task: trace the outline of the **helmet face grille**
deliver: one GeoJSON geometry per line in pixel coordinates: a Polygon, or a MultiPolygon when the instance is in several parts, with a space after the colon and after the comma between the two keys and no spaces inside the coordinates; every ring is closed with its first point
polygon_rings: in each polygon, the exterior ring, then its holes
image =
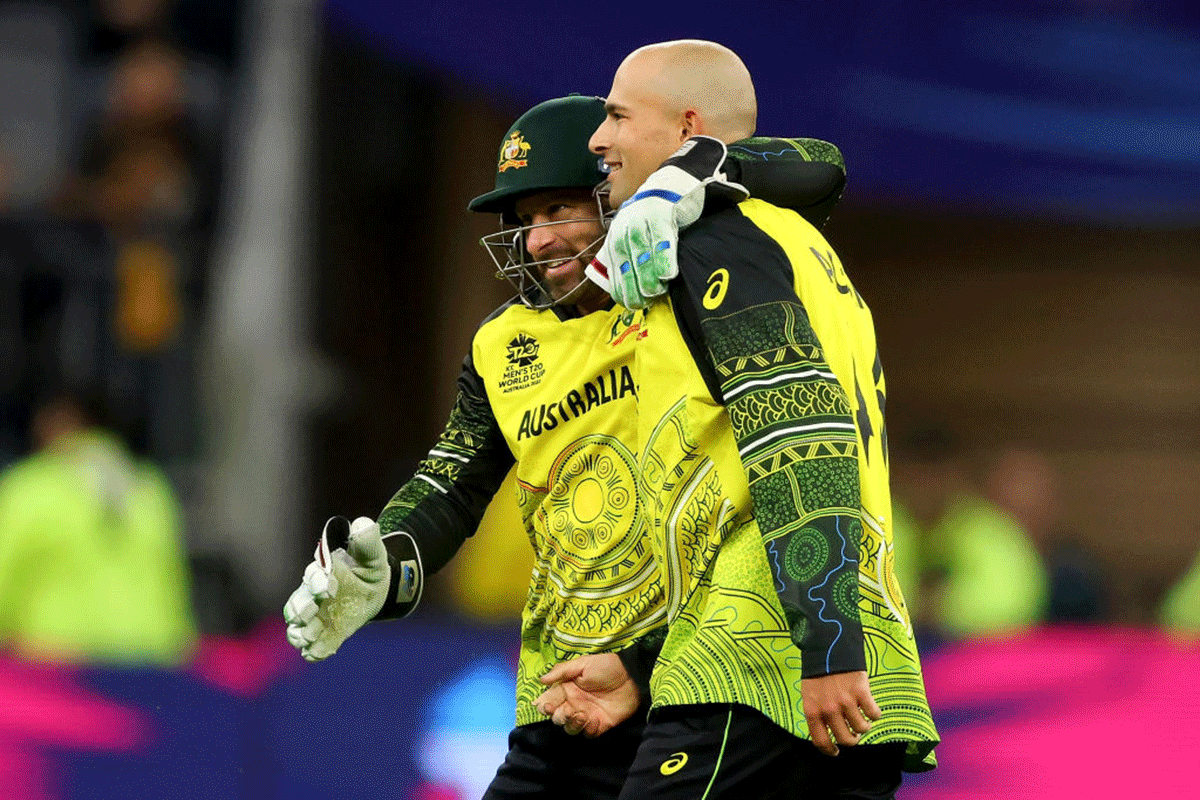
{"type": "MultiPolygon", "coordinates": [[[[599,219],[606,233],[612,213],[607,210],[607,192],[601,193],[598,187],[594,194],[597,206],[597,216],[524,225],[513,225],[505,217],[501,217],[501,231],[481,237],[480,242],[488,253],[496,268],[495,277],[509,280],[526,306],[539,310],[573,303],[575,298],[588,279],[582,275],[578,285],[562,296],[555,298],[542,280],[542,269],[563,262],[563,257],[537,260],[530,255],[525,245],[529,232],[534,229],[599,219]]],[[[579,259],[585,266],[596,256],[606,234],[602,234],[570,258],[579,259]]]]}

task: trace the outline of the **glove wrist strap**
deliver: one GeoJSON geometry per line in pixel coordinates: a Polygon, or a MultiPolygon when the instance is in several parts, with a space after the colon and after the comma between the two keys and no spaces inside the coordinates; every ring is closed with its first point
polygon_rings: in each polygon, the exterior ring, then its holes
{"type": "Polygon", "coordinates": [[[412,536],[405,531],[395,531],[382,537],[388,556],[390,575],[387,597],[382,608],[375,619],[392,619],[404,617],[413,612],[419,604],[423,588],[423,571],[420,553],[412,536]]]}

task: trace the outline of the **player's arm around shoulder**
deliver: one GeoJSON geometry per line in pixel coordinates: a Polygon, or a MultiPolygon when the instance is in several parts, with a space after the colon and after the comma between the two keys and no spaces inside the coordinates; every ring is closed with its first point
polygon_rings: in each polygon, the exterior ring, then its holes
{"type": "Polygon", "coordinates": [[[794,210],[820,230],[842,197],[846,182],[846,169],[842,153],[836,145],[819,139],[775,137],[751,137],[728,145],[727,173],[730,179],[745,186],[751,197],[764,200],[774,205],[794,210]]]}

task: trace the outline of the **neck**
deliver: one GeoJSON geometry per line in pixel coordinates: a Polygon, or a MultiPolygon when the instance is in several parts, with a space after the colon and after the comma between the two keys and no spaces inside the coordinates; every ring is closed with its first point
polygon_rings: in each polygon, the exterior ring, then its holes
{"type": "Polygon", "coordinates": [[[574,304],[578,313],[582,316],[597,311],[605,309],[613,302],[607,293],[601,292],[593,297],[584,298],[574,304]]]}

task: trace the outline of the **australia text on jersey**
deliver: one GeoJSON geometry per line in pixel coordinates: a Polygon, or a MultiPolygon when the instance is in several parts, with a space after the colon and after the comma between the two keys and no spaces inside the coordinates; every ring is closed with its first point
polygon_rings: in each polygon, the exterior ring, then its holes
{"type": "Polygon", "coordinates": [[[535,437],[555,428],[559,423],[581,416],[596,407],[631,394],[637,396],[635,383],[628,366],[621,366],[619,370],[613,369],[588,381],[578,388],[570,390],[562,399],[555,403],[543,404],[524,412],[518,430],[518,440],[529,437],[535,437]]]}

